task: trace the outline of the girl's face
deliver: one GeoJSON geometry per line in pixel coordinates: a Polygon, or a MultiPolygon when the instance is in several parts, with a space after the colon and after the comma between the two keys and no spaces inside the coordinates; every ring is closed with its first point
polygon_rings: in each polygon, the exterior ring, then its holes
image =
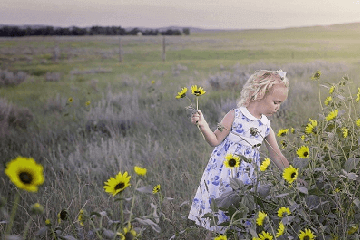
{"type": "Polygon", "coordinates": [[[261,113],[267,116],[271,116],[279,110],[280,106],[280,104],[286,100],[288,96],[288,88],[283,84],[276,84],[271,87],[269,91],[264,97],[264,98],[259,101],[259,105],[261,113]]]}

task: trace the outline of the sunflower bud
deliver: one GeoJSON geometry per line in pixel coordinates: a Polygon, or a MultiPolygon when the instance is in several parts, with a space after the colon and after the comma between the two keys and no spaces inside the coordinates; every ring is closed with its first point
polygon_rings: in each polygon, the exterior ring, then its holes
{"type": "Polygon", "coordinates": [[[32,205],[30,209],[31,214],[36,215],[42,215],[44,212],[44,207],[38,203],[36,203],[32,205]]]}

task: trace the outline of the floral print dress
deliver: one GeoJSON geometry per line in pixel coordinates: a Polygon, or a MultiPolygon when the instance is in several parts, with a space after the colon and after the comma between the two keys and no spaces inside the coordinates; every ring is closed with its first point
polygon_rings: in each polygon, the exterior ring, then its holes
{"type": "MultiPolygon", "coordinates": [[[[232,191],[230,184],[230,178],[233,177],[240,179],[245,184],[253,184],[256,179],[253,165],[242,160],[240,166],[232,171],[224,165],[225,156],[230,153],[234,155],[241,155],[250,159],[259,166],[260,164],[260,157],[259,148],[264,138],[270,134],[270,122],[264,114],[260,119],[254,118],[245,106],[235,109],[235,115],[229,135],[212,151],[211,157],[206,167],[192,203],[190,212],[188,218],[194,221],[198,225],[217,232],[222,232],[222,227],[214,226],[210,226],[210,218],[202,218],[204,214],[211,212],[211,201],[216,198],[227,192],[232,191]]],[[[223,212],[219,211],[218,220],[218,224],[225,221],[230,220],[223,212]]]]}

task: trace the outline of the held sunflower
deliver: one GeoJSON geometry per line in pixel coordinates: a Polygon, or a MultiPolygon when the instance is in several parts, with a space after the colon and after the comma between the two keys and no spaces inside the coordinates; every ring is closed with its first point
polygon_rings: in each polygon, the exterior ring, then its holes
{"type": "Polygon", "coordinates": [[[299,158],[309,158],[309,147],[305,146],[300,147],[297,151],[297,155],[298,153],[299,158]]]}
{"type": "Polygon", "coordinates": [[[294,180],[295,181],[298,177],[298,168],[295,168],[290,165],[289,167],[284,169],[283,174],[283,179],[285,179],[288,183],[292,184],[294,180]]]}
{"type": "Polygon", "coordinates": [[[193,95],[197,96],[197,97],[202,95],[206,93],[202,87],[198,87],[197,85],[192,85],[191,87],[191,91],[193,95]]]}
{"type": "Polygon", "coordinates": [[[183,87],[179,93],[178,91],[178,95],[174,98],[180,99],[185,97],[188,90],[186,87],[183,87]]]}
{"type": "Polygon", "coordinates": [[[225,167],[230,168],[236,168],[240,166],[240,157],[236,156],[232,154],[228,154],[225,156],[225,160],[224,163],[225,167]]]}
{"type": "Polygon", "coordinates": [[[104,185],[105,192],[106,192],[113,195],[114,196],[119,193],[123,191],[123,190],[131,185],[130,182],[131,176],[128,176],[128,172],[124,172],[124,174],[123,175],[120,171],[116,176],[115,178],[111,178],[106,181],[108,182],[104,182],[105,186],[104,185]]]}
{"type": "Polygon", "coordinates": [[[300,231],[299,235],[299,239],[302,240],[314,240],[315,236],[316,237],[312,232],[310,229],[305,228],[305,230],[304,231],[300,231]]]}
{"type": "Polygon", "coordinates": [[[6,164],[5,174],[9,177],[12,182],[19,188],[23,189],[30,192],[37,192],[39,186],[44,183],[43,167],[41,164],[37,164],[33,158],[25,158],[19,156],[6,164]]]}

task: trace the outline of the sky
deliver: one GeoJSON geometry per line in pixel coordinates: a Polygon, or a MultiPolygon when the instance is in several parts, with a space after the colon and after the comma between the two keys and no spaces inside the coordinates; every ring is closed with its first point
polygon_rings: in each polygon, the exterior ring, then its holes
{"type": "Polygon", "coordinates": [[[1,0],[0,13],[0,24],[18,25],[29,24],[41,24],[62,27],[76,26],[81,27],[88,27],[96,25],[104,26],[139,27],[157,28],[170,26],[191,27],[196,27],[208,29],[266,29],[336,24],[360,22],[360,1],[350,0],[1,0]]]}

